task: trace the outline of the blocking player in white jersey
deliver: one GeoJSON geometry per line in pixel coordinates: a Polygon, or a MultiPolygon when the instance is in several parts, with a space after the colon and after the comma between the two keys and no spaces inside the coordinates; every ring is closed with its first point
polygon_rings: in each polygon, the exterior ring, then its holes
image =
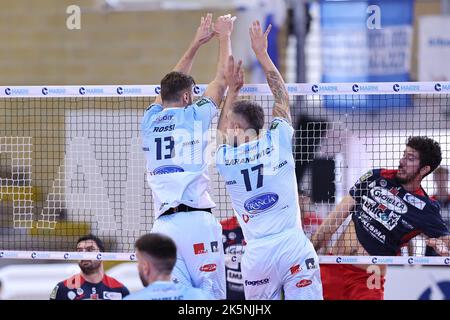
{"type": "Polygon", "coordinates": [[[143,140],[143,148],[147,161],[147,180],[151,188],[154,202],[155,220],[152,231],[168,235],[174,240],[178,248],[177,261],[173,273],[174,279],[182,284],[201,288],[217,299],[226,299],[224,260],[222,244],[222,227],[210,211],[215,205],[207,190],[209,182],[205,152],[208,140],[206,135],[223,97],[226,87],[224,72],[226,61],[231,52],[231,35],[234,19],[229,15],[219,17],[211,29],[213,17],[209,13],[201,22],[196,35],[189,48],[172,72],[166,75],[161,82],[161,92],[154,102],[145,112],[141,126],[141,133],[143,140]],[[189,74],[197,49],[212,38],[215,33],[219,41],[219,55],[216,77],[207,87],[203,97],[197,102],[192,102],[192,94],[195,84],[193,78],[189,74]]]}
{"type": "Polygon", "coordinates": [[[267,36],[270,31],[270,25],[264,34],[257,20],[250,26],[250,35],[252,48],[263,68],[275,101],[273,112],[273,120],[265,133],[262,129],[264,124],[264,112],[261,106],[251,101],[235,101],[243,82],[241,63],[234,67],[233,57],[229,58],[226,77],[229,88],[224,108],[220,116],[218,127],[223,143],[217,150],[216,160],[218,171],[225,181],[235,213],[243,231],[247,243],[241,263],[245,295],[246,299],[281,299],[283,291],[285,299],[322,299],[322,288],[317,254],[301,228],[294,159],[292,152],[292,137],[294,130],[290,123],[289,99],[283,79],[271,60],[267,52],[267,36]]]}

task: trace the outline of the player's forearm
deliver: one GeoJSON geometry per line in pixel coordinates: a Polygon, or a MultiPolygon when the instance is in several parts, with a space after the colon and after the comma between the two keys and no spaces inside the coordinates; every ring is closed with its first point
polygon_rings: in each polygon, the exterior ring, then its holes
{"type": "Polygon", "coordinates": [[[221,111],[220,116],[218,122],[218,126],[219,134],[224,134],[228,128],[225,120],[226,116],[231,109],[238,96],[239,92],[240,91],[230,90],[229,88],[228,94],[227,94],[223,108],[221,111]]]}
{"type": "Polygon", "coordinates": [[[267,52],[263,52],[256,55],[256,56],[262,67],[266,76],[268,84],[273,94],[275,103],[273,110],[273,117],[281,117],[291,122],[291,117],[289,103],[289,96],[287,91],[285,85],[283,78],[274,64],[271,59],[267,52]]]}
{"type": "Polygon", "coordinates": [[[219,50],[217,68],[215,79],[215,81],[220,82],[218,83],[223,84],[224,88],[226,86],[224,73],[225,75],[226,62],[227,64],[228,57],[232,55],[231,44],[231,39],[230,35],[219,35],[219,50]]]}
{"type": "Polygon", "coordinates": [[[193,62],[200,45],[195,42],[192,42],[189,47],[186,51],[173,69],[173,71],[184,72],[182,73],[189,74],[192,68],[193,62]]]}
{"type": "Polygon", "coordinates": [[[349,215],[352,209],[355,204],[355,200],[350,196],[346,196],[336,207],[329,215],[320,226],[312,238],[312,242],[316,250],[320,249],[322,247],[330,240],[332,236],[336,231],[342,224],[349,215]]]}

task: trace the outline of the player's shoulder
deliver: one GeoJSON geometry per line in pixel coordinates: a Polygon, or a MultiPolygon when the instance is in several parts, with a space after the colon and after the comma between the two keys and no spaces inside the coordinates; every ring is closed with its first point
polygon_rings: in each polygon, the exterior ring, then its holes
{"type": "Polygon", "coordinates": [[[206,294],[206,292],[198,288],[190,287],[185,287],[184,289],[186,293],[186,295],[185,297],[189,300],[209,300],[213,298],[206,294]]]}
{"type": "Polygon", "coordinates": [[[81,287],[85,282],[85,280],[81,274],[75,274],[68,278],[63,281],[62,280],[62,284],[65,288],[70,289],[77,289],[81,287]]]}
{"type": "Polygon", "coordinates": [[[388,177],[383,175],[383,170],[386,170],[384,169],[380,169],[376,168],[378,169],[372,169],[367,171],[362,175],[360,176],[359,181],[359,182],[372,181],[377,179],[381,177],[388,178],[388,177]]]}
{"type": "Polygon", "coordinates": [[[150,105],[146,108],[145,112],[148,113],[155,113],[159,112],[163,110],[163,106],[162,105],[157,103],[154,103],[150,105]]]}
{"type": "Polygon", "coordinates": [[[60,281],[62,282],[57,283],[54,287],[50,295],[50,300],[54,300],[59,298],[61,295],[63,293],[68,291],[68,288],[64,285],[64,281],[60,281]]]}
{"type": "Polygon", "coordinates": [[[104,284],[106,286],[112,289],[118,289],[123,288],[126,286],[116,279],[105,274],[102,280],[102,281],[104,284]]]}
{"type": "Polygon", "coordinates": [[[200,107],[208,105],[208,104],[213,106],[216,107],[217,107],[215,101],[214,103],[213,99],[207,96],[202,96],[201,98],[196,101],[191,105],[195,106],[200,107]]]}
{"type": "Polygon", "coordinates": [[[292,126],[285,118],[279,117],[274,117],[269,126],[269,131],[278,129],[281,127],[287,127],[292,128],[292,126]]]}

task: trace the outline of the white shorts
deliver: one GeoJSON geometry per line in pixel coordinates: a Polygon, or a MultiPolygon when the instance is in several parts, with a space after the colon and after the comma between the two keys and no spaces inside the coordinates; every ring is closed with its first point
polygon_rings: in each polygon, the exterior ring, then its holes
{"type": "Polygon", "coordinates": [[[222,227],[213,214],[203,211],[192,211],[190,212],[178,212],[173,214],[161,216],[154,222],[152,233],[162,233],[172,238],[176,244],[177,248],[177,261],[172,274],[174,281],[201,289],[213,299],[226,299],[225,263],[222,239],[222,227]]]}
{"type": "Polygon", "coordinates": [[[318,257],[310,241],[303,235],[301,230],[290,230],[282,233],[251,241],[246,246],[241,265],[244,284],[245,297],[249,300],[278,300],[282,298],[282,291],[286,300],[322,300],[323,296],[318,257]]]}

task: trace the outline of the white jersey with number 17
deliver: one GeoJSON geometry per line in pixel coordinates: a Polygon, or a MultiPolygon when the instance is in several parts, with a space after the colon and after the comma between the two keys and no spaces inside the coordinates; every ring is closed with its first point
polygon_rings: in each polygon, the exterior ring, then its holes
{"type": "Polygon", "coordinates": [[[295,228],[301,229],[300,214],[298,199],[297,182],[295,172],[295,164],[292,152],[292,138],[294,130],[288,122],[281,118],[274,118],[268,131],[258,139],[235,147],[224,145],[219,146],[216,156],[216,162],[219,173],[224,178],[227,190],[231,198],[232,204],[244,234],[244,238],[248,241],[261,238],[295,228]]]}

